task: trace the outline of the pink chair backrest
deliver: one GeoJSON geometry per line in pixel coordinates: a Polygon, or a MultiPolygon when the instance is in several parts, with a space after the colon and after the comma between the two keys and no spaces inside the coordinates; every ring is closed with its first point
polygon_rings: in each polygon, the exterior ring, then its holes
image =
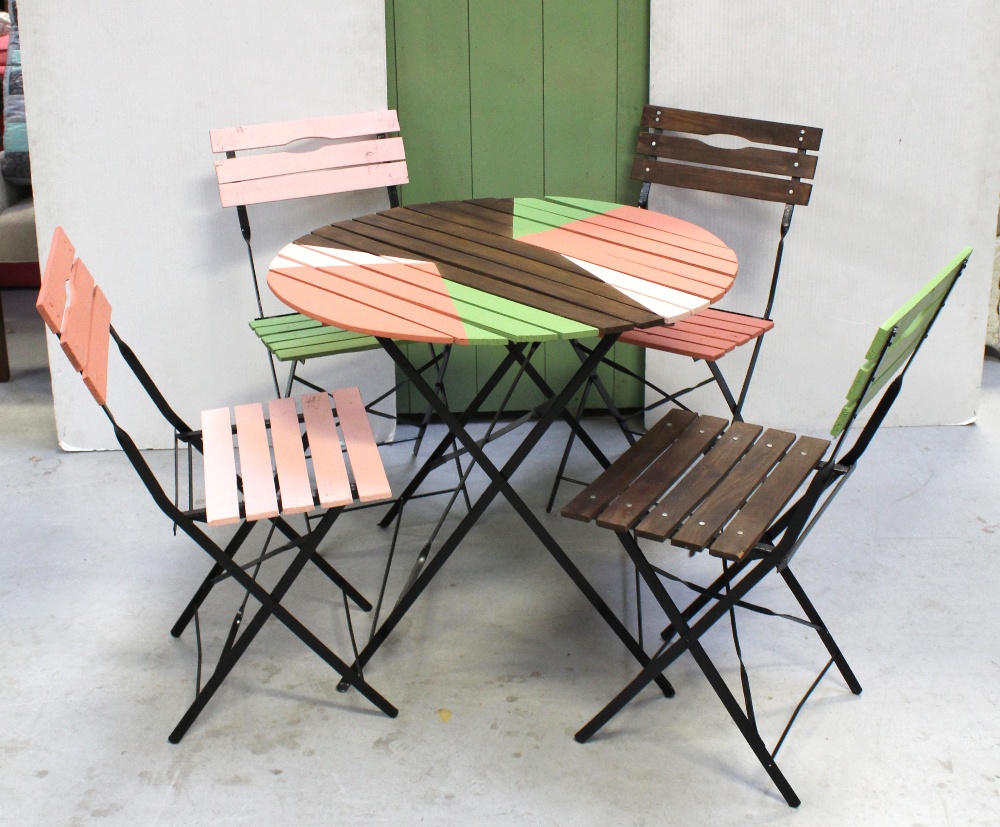
{"type": "Polygon", "coordinates": [[[43,275],[36,307],[48,327],[60,337],[60,344],[74,368],[81,373],[86,385],[99,404],[104,405],[106,401],[111,308],[108,301],[81,260],[74,257],[75,251],[62,229],[56,227],[43,275]],[[69,287],[67,300],[67,282],[69,287]]]}
{"type": "Polygon", "coordinates": [[[334,116],[268,124],[210,130],[213,152],[230,154],[248,150],[272,149],[287,146],[298,141],[315,139],[329,142],[313,150],[301,152],[280,151],[226,158],[215,163],[222,205],[226,207],[395,185],[407,183],[408,179],[402,137],[375,137],[400,130],[395,110],[384,110],[377,112],[334,116]]]}

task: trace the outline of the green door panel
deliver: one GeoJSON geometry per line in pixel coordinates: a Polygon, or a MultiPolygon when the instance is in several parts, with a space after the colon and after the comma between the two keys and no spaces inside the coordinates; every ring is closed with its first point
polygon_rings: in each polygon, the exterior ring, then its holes
{"type": "MultiPolygon", "coordinates": [[[[649,0],[504,0],[386,0],[386,37],[389,105],[398,109],[411,180],[401,191],[402,204],[449,199],[557,195],[624,203],[636,202],[639,187],[629,176],[642,106],[647,102],[649,51],[649,0]]],[[[450,406],[462,409],[506,354],[502,347],[453,347],[445,383],[450,406]]],[[[559,387],[580,363],[565,341],[543,343],[532,362],[552,387],[559,387]]],[[[601,373],[620,408],[638,407],[642,402],[642,383],[604,368],[601,373]]],[[[507,404],[511,410],[524,410],[542,401],[538,391],[525,377],[507,404]]],[[[610,356],[641,375],[645,361],[642,349],[623,345],[614,347],[610,356]]],[[[421,413],[424,403],[405,385],[396,398],[399,413],[421,413]]],[[[483,410],[494,410],[507,392],[509,383],[493,391],[483,410]]],[[[519,230],[541,231],[546,225],[525,216],[517,218],[519,230]]],[[[410,344],[406,347],[417,361],[430,355],[427,345],[410,344]]],[[[594,393],[587,407],[598,409],[604,406],[594,393]]],[[[568,204],[564,216],[576,217],[568,204]]]]}

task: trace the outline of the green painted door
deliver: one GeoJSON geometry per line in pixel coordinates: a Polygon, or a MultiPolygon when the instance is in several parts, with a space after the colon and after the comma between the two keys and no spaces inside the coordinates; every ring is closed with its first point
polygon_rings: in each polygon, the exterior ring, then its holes
{"type": "MultiPolygon", "coordinates": [[[[401,191],[402,204],[448,199],[560,195],[635,203],[639,186],[629,178],[641,110],[647,99],[649,52],[649,0],[420,0],[386,0],[389,105],[398,110],[411,181],[401,191]]],[[[503,356],[501,348],[455,347],[447,373],[447,394],[453,408],[462,409],[503,356]]],[[[556,342],[541,348],[533,361],[554,387],[580,364],[565,342],[556,342]]],[[[604,377],[620,408],[638,407],[642,400],[642,384],[611,370],[604,377]]],[[[541,398],[527,379],[519,384],[507,407],[513,410],[528,409],[541,398]]],[[[640,374],[643,367],[641,350],[619,345],[611,355],[640,374]]],[[[421,401],[402,392],[396,400],[400,413],[422,411],[421,401]]],[[[507,391],[501,386],[483,409],[494,410],[507,391]]]]}

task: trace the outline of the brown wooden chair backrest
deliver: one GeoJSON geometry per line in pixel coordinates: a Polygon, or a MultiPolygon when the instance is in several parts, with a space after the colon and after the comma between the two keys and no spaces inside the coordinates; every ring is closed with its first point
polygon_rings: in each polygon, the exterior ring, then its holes
{"type": "Polygon", "coordinates": [[[54,232],[49,254],[44,271],[36,307],[46,324],[60,339],[60,344],[74,368],[82,374],[85,384],[99,404],[103,406],[106,402],[111,306],[83,263],[75,257],[75,251],[62,229],[58,226],[54,232]]]}
{"type": "Polygon", "coordinates": [[[798,205],[808,204],[812,187],[806,180],[814,176],[818,152],[823,129],[798,125],[713,114],[649,105],[644,107],[631,178],[645,182],[798,205]],[[734,148],[712,146],[701,138],[716,135],[739,138],[744,145],[734,148]]]}
{"type": "Polygon", "coordinates": [[[343,115],[211,130],[210,135],[213,153],[226,153],[226,158],[216,161],[216,170],[222,204],[226,207],[405,184],[408,180],[402,137],[388,135],[399,131],[398,117],[394,109],[377,112],[343,115]],[[286,151],[290,145],[307,140],[321,140],[323,145],[307,151],[286,151]],[[279,148],[279,151],[235,157],[237,152],[279,148]]]}

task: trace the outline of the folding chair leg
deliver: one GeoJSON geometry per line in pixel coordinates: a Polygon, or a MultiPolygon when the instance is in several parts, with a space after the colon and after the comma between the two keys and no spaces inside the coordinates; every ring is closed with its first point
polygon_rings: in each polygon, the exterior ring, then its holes
{"type": "Polygon", "coordinates": [[[734,421],[743,421],[741,413],[741,405],[738,405],[717,363],[713,361],[707,362],[716,383],[726,402],[732,415],[734,421]]]}
{"type": "Polygon", "coordinates": [[[763,572],[772,568],[771,564],[762,569],[758,577],[745,579],[715,607],[711,621],[706,626],[707,618],[703,618],[700,632],[689,627],[676,603],[672,600],[632,535],[619,533],[619,538],[643,578],[681,636],[681,640],[664,653],[660,654],[595,717],[576,733],[575,739],[581,743],[585,742],[630,701],[658,674],[683,651],[689,651],[734,721],[750,747],[789,806],[798,807],[801,801],[781,772],[758,732],[699,642],[700,634],[708,628],[763,576],[763,572]]]}
{"type": "MultiPolygon", "coordinates": [[[[199,587],[171,629],[170,634],[175,638],[180,637],[183,632],[212,589],[217,578],[222,574],[224,567],[220,562],[215,562],[199,587]]],[[[250,522],[244,522],[237,530],[222,553],[228,558],[232,559],[252,531],[255,524],[250,522]]]]}
{"type": "Polygon", "coordinates": [[[261,605],[258,610],[228,651],[224,652],[215,670],[169,737],[171,743],[178,743],[215,693],[267,620],[273,615],[291,631],[316,654],[341,675],[342,679],[359,690],[364,697],[389,717],[396,717],[398,710],[364,680],[359,670],[350,666],[336,655],[286,609],[282,606],[281,601],[336,520],[342,509],[330,509],[323,516],[314,532],[302,546],[273,589],[269,593],[230,560],[219,560],[261,605]]]}
{"type": "Polygon", "coordinates": [[[817,632],[852,692],[857,695],[861,694],[862,688],[860,684],[822,619],[808,598],[804,590],[793,575],[789,567],[780,570],[780,574],[810,621],[817,627],[817,632]]]}

